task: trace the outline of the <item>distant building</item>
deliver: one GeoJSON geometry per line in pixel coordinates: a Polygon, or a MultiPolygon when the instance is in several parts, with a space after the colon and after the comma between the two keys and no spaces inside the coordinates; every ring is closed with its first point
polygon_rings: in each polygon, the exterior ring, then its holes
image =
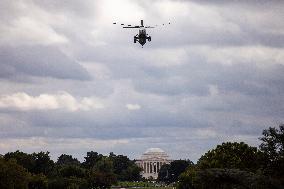
{"type": "Polygon", "coordinates": [[[136,159],[136,164],[143,169],[142,174],[143,177],[149,179],[147,178],[153,177],[151,178],[156,179],[158,178],[158,174],[163,164],[170,164],[172,160],[170,160],[168,155],[162,149],[158,148],[150,148],[146,150],[146,151],[141,157],[141,159],[137,160],[136,159]]]}

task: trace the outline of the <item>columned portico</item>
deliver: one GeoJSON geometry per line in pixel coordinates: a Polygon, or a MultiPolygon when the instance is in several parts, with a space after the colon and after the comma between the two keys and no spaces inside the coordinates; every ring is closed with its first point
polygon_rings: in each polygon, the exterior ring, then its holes
{"type": "Polygon", "coordinates": [[[142,155],[141,159],[136,161],[136,164],[143,169],[142,175],[144,178],[148,178],[152,177],[153,179],[157,179],[159,172],[163,164],[168,164],[172,161],[170,159],[169,161],[169,156],[162,150],[159,148],[150,148],[142,155]]]}

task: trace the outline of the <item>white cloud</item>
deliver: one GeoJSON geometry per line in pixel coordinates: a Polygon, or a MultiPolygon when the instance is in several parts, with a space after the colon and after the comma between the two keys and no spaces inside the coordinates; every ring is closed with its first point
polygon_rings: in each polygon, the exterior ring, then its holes
{"type": "Polygon", "coordinates": [[[98,3],[99,8],[98,11],[98,17],[100,18],[100,22],[102,22],[102,24],[106,24],[111,23],[114,21],[121,22],[126,22],[124,21],[130,22],[134,21],[136,22],[143,18],[145,14],[144,10],[138,5],[136,1],[130,0],[114,0],[116,1],[110,0],[100,0],[98,3]],[[116,19],[118,20],[113,20],[116,19]]]}
{"type": "Polygon", "coordinates": [[[210,85],[209,88],[209,92],[211,96],[216,96],[220,93],[219,92],[218,86],[214,85],[210,85]]]}
{"type": "Polygon", "coordinates": [[[136,110],[140,110],[141,108],[142,107],[138,104],[126,104],[126,107],[127,109],[132,111],[133,109],[133,111],[136,110]]]}
{"type": "Polygon", "coordinates": [[[101,63],[89,62],[84,62],[80,64],[87,70],[89,74],[93,76],[95,78],[99,80],[101,80],[110,79],[111,75],[111,72],[107,66],[101,63]]]}
{"type": "Polygon", "coordinates": [[[218,136],[215,130],[211,128],[204,128],[202,129],[197,129],[195,132],[196,136],[203,138],[216,138],[218,136]]]}
{"type": "Polygon", "coordinates": [[[10,27],[8,27],[4,28],[4,30],[3,35],[6,36],[2,39],[4,40],[11,43],[11,42],[16,43],[19,45],[20,43],[29,44],[42,44],[47,45],[57,43],[64,43],[68,42],[68,39],[64,36],[57,33],[49,26],[43,23],[42,22],[29,17],[20,17],[12,22],[10,27]]]}
{"type": "Polygon", "coordinates": [[[221,48],[198,47],[196,50],[201,54],[207,58],[208,62],[227,64],[231,65],[232,64],[246,63],[267,64],[284,64],[283,62],[284,56],[284,50],[281,48],[276,48],[261,46],[247,46],[243,47],[229,47],[221,48]]]}
{"type": "Polygon", "coordinates": [[[64,24],[66,20],[65,16],[54,14],[50,14],[46,12],[34,4],[30,2],[26,2],[18,1],[9,8],[11,15],[13,15],[13,19],[7,20],[0,18],[0,31],[1,35],[0,44],[17,46],[20,45],[33,45],[37,44],[44,45],[59,44],[68,42],[68,40],[63,34],[59,34],[54,28],[58,25],[58,23],[64,24]]]}
{"type": "Polygon", "coordinates": [[[57,94],[42,94],[38,96],[31,96],[23,92],[19,93],[15,93],[10,95],[2,95],[0,98],[0,108],[15,109],[23,111],[34,110],[51,110],[62,109],[68,111],[89,111],[104,108],[104,106],[99,99],[92,97],[85,97],[79,100],[78,100],[67,92],[60,92],[57,94]]]}
{"type": "Polygon", "coordinates": [[[144,55],[153,62],[155,66],[160,67],[164,67],[179,66],[185,63],[185,61],[188,55],[188,52],[183,48],[173,48],[169,49],[159,49],[152,51],[154,52],[147,55],[144,55]]]}

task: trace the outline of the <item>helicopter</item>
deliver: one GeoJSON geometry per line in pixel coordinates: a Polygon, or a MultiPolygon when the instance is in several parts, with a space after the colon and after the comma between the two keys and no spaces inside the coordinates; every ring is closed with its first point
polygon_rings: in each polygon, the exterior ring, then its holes
{"type": "MultiPolygon", "coordinates": [[[[146,44],[147,40],[150,42],[152,39],[152,37],[147,34],[146,29],[147,28],[156,28],[152,26],[144,26],[144,22],[145,21],[141,20],[141,24],[140,26],[138,25],[135,26],[122,24],[120,25],[124,27],[122,28],[139,28],[139,33],[134,36],[134,43],[136,43],[137,41],[142,45],[142,49],[145,44],[146,44]]],[[[117,24],[115,21],[113,24],[117,24]]],[[[157,24],[156,27],[158,26],[157,24]]],[[[164,23],[163,25],[165,25],[164,23]]],[[[170,25],[170,22],[169,23],[170,25]]]]}

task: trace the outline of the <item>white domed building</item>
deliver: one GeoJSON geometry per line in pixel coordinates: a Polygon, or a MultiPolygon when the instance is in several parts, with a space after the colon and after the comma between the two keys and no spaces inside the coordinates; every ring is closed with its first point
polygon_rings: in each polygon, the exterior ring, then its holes
{"type": "Polygon", "coordinates": [[[142,174],[143,177],[147,179],[150,178],[156,179],[158,178],[158,174],[163,164],[170,164],[172,160],[170,160],[168,155],[162,149],[158,148],[150,148],[146,150],[146,151],[141,157],[141,159],[137,160],[136,159],[136,164],[143,169],[142,174]]]}

